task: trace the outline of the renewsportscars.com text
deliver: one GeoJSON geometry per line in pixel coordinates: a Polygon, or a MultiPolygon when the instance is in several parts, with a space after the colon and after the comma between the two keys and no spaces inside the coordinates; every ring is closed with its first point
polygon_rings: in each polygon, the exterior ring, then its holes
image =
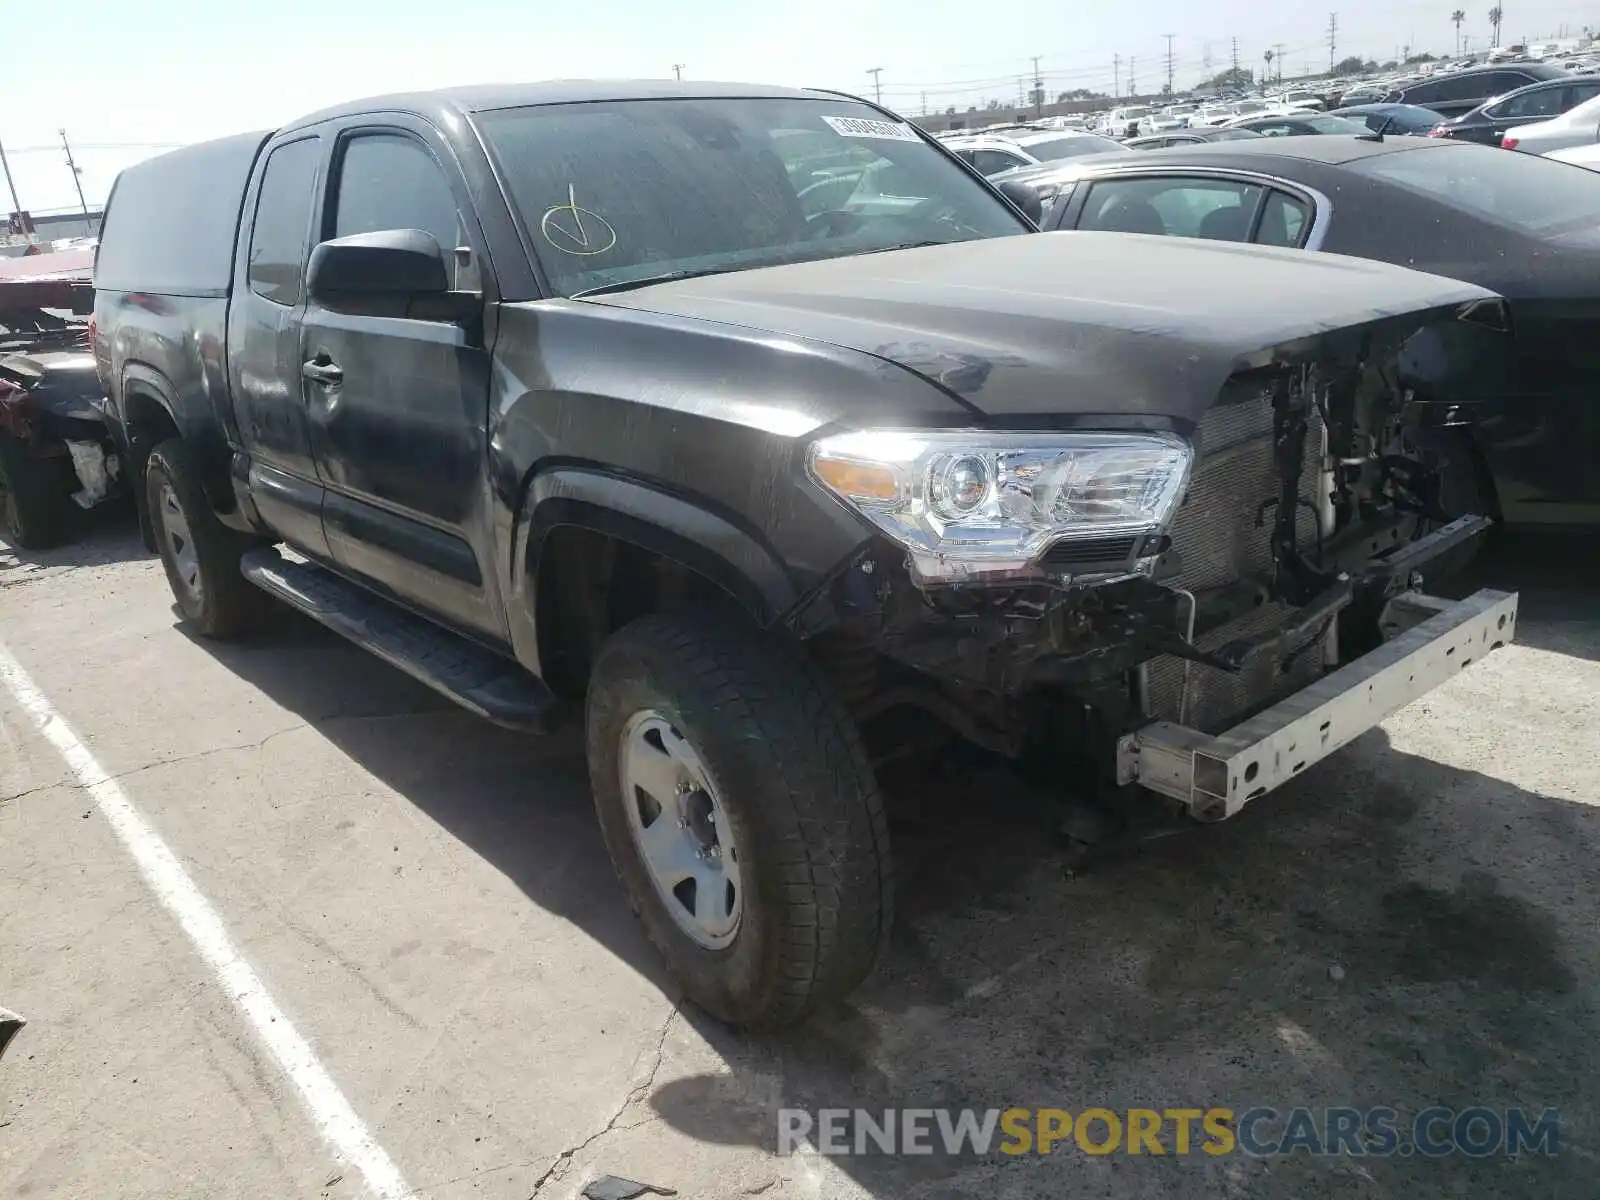
{"type": "Polygon", "coordinates": [[[1428,1107],[1407,1118],[1394,1108],[1279,1108],[1259,1106],[1239,1111],[1229,1108],[1088,1108],[1075,1112],[1058,1108],[959,1109],[781,1109],[778,1114],[778,1153],[812,1152],[824,1155],[1027,1155],[1074,1151],[1092,1155],[1245,1155],[1265,1157],[1296,1153],[1362,1157],[1555,1155],[1559,1152],[1560,1113],[1550,1110],[1428,1107]]]}

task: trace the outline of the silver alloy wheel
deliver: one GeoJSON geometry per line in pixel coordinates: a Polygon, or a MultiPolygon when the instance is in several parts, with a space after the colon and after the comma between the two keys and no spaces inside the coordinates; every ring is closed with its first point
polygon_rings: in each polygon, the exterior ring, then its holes
{"type": "Polygon", "coordinates": [[[636,713],[622,729],[619,759],[620,785],[634,843],[662,901],[678,927],[698,944],[712,950],[727,946],[737,934],[742,913],[742,884],[738,851],[715,785],[699,756],[668,719],[651,709],[636,713]]]}
{"type": "Polygon", "coordinates": [[[203,586],[200,576],[200,563],[187,520],[170,483],[163,482],[160,495],[161,525],[172,555],[175,572],[189,599],[198,604],[203,598],[203,586]]]}

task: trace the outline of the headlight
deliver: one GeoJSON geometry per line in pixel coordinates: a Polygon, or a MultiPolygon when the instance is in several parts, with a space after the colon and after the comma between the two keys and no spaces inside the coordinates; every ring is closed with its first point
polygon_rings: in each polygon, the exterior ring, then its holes
{"type": "Polygon", "coordinates": [[[972,575],[1022,571],[1056,542],[1155,533],[1164,529],[1183,492],[1194,455],[1189,444],[1174,435],[1118,433],[863,430],[830,437],[812,444],[808,466],[815,479],[910,551],[915,572],[927,580],[950,580],[972,575]]]}

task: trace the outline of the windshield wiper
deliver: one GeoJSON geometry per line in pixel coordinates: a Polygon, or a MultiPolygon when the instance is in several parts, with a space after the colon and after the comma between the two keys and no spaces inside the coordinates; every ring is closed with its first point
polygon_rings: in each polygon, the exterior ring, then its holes
{"type": "Polygon", "coordinates": [[[602,284],[573,293],[570,298],[574,299],[619,292],[670,282],[707,276],[742,269],[742,267],[721,266],[713,268],[685,269],[632,279],[602,284]]]}

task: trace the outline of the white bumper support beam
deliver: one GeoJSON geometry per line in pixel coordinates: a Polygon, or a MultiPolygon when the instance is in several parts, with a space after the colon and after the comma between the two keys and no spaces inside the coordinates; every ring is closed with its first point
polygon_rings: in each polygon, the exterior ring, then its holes
{"type": "Polygon", "coordinates": [[[1209,735],[1168,722],[1157,722],[1121,739],[1118,749],[1118,783],[1135,783],[1184,803],[1198,820],[1216,820],[1233,816],[1249,803],[1304,771],[1488,653],[1513,640],[1518,606],[1517,594],[1482,589],[1461,602],[1448,602],[1414,593],[1395,598],[1383,622],[1385,629],[1405,630],[1376,649],[1220,735],[1209,735]]]}

